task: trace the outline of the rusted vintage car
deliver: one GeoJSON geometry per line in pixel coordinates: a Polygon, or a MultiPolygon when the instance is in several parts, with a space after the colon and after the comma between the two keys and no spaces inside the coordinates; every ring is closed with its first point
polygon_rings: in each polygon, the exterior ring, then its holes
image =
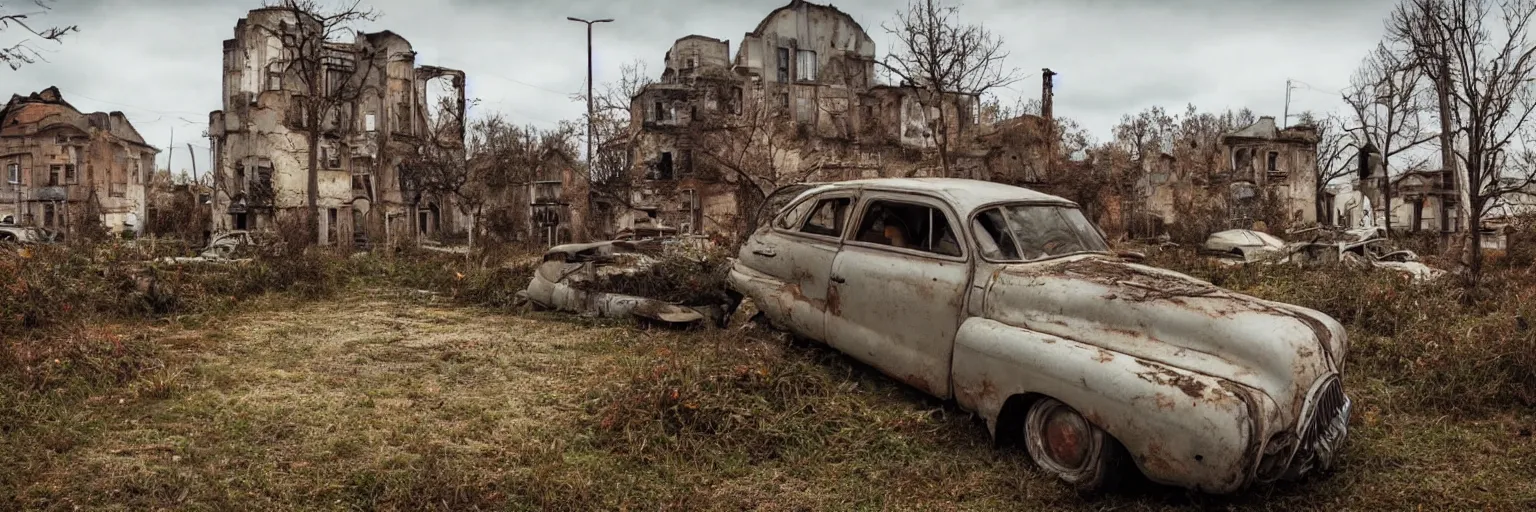
{"type": "Polygon", "coordinates": [[[818,185],[799,192],[745,242],[728,278],[732,292],[752,301],[772,325],[823,342],[917,388],[983,416],[994,438],[1020,441],[1038,466],[1087,493],[1106,489],[1135,467],[1152,481],[1213,493],[1229,493],[1256,483],[1301,476],[1333,465],[1345,438],[1351,405],[1341,386],[1348,340],[1340,323],[1320,312],[1230,292],[1186,275],[1135,263],[1110,251],[1101,232],[1068,200],[1018,187],[959,179],[877,179],[818,185]]]}

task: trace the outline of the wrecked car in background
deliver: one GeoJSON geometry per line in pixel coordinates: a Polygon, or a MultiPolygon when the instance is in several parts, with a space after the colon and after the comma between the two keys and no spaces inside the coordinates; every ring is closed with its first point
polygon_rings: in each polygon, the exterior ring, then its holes
{"type": "Polygon", "coordinates": [[[1341,324],[1320,312],[1231,292],[1186,275],[1129,262],[1110,252],[1102,234],[1071,201],[1021,188],[967,179],[865,179],[822,185],[803,191],[750,235],[727,279],[737,299],[750,299],[772,325],[827,344],[921,390],[981,415],[996,438],[1019,439],[1036,465],[1085,492],[1105,489],[1134,467],[1153,481],[1214,493],[1232,492],[1254,483],[1296,477],[1332,466],[1346,438],[1351,406],[1341,380],[1348,343],[1341,324]]]}
{"type": "Polygon", "coordinates": [[[724,319],[725,296],[703,278],[710,273],[711,262],[699,252],[706,250],[696,244],[670,240],[651,240],[642,242],[621,241],[560,245],[548,250],[523,295],[535,305],[561,311],[611,318],[634,318],[683,325],[717,324],[724,319]],[[672,274],[696,272],[698,278],[690,289],[677,290],[673,278],[655,279],[651,276],[664,261],[680,262],[684,265],[697,264],[698,269],[673,270],[672,274]]]}
{"type": "Polygon", "coordinates": [[[188,257],[166,257],[161,260],[166,263],[220,263],[249,261],[248,253],[255,243],[250,233],[242,230],[236,230],[217,234],[212,237],[207,247],[200,252],[198,256],[188,257]]]}
{"type": "Polygon", "coordinates": [[[10,243],[8,244],[29,245],[62,242],[62,238],[58,233],[42,228],[9,224],[0,224],[0,244],[10,243]]]}
{"type": "Polygon", "coordinates": [[[1248,230],[1231,230],[1212,233],[1201,250],[1223,264],[1268,263],[1323,264],[1340,263],[1357,266],[1367,266],[1400,272],[1420,281],[1434,280],[1446,274],[1444,270],[1432,268],[1418,261],[1418,255],[1409,250],[1392,250],[1382,228],[1370,227],[1338,232],[1314,228],[1291,233],[1300,236],[1311,236],[1307,241],[1289,242],[1263,232],[1248,230]]]}

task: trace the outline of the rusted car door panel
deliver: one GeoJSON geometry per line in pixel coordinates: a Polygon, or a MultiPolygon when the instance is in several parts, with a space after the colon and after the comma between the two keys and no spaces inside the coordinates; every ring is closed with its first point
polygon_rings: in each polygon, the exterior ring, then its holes
{"type": "Polygon", "coordinates": [[[831,284],[827,329],[829,344],[890,375],[941,398],[949,398],[950,356],[969,278],[969,267],[964,263],[926,258],[849,244],[844,246],[835,261],[832,274],[842,281],[831,284]]]}
{"type": "Polygon", "coordinates": [[[1053,397],[1081,412],[1084,417],[1123,443],[1148,478],[1161,483],[1199,489],[1208,492],[1230,492],[1243,486],[1257,455],[1247,450],[1255,436],[1251,398],[1245,388],[1224,386],[1219,379],[1116,353],[1088,344],[1003,324],[993,320],[971,317],[959,330],[954,354],[956,402],[986,418],[990,428],[995,429],[997,416],[1008,396],[1035,394],[1053,397]]]}
{"type": "MultiPolygon", "coordinates": [[[[759,308],[775,323],[802,336],[822,341],[826,338],[825,323],[829,276],[840,242],[834,237],[803,234],[775,226],[766,228],[749,239],[738,256],[745,267],[756,269],[764,275],[759,278],[773,281],[760,297],[753,297],[759,308]]],[[[845,192],[808,197],[803,201],[814,202],[831,199],[856,200],[855,194],[845,192]]]]}

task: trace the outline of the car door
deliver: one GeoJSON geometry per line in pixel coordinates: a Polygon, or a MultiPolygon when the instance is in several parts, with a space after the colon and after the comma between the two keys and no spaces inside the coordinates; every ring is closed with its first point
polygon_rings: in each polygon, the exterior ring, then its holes
{"type": "Polygon", "coordinates": [[[829,192],[805,198],[774,219],[771,227],[752,236],[744,246],[740,255],[742,263],[774,280],[778,288],[755,299],[760,310],[776,323],[804,337],[825,341],[825,322],[829,274],[853,209],[857,191],[847,190],[829,192]]]}
{"type": "Polygon", "coordinates": [[[950,365],[954,339],[962,316],[971,275],[964,235],[955,215],[945,203],[935,198],[913,194],[868,192],[862,194],[858,220],[835,258],[829,278],[827,331],[829,345],[935,396],[946,398],[950,395],[950,365]]]}

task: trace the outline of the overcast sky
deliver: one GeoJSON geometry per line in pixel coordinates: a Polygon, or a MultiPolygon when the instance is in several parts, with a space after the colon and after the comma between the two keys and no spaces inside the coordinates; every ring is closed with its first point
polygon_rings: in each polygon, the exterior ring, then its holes
{"type": "MultiPolygon", "coordinates": [[[[1057,72],[1055,114],[1075,118],[1102,140],[1121,115],[1157,105],[1179,112],[1190,102],[1204,110],[1249,107],[1258,115],[1282,116],[1287,78],[1297,80],[1290,112],[1337,110],[1339,93],[1366,52],[1380,39],[1392,0],[968,0],[961,12],[967,22],[982,22],[1005,39],[1011,63],[1025,78],[1001,94],[1038,98],[1042,66],[1057,72]]],[[[370,31],[389,29],[413,42],[419,62],[466,70],[469,97],[481,99],[481,111],[498,110],[513,121],[545,127],[579,116],[585,107],[569,97],[585,85],[585,28],[565,17],[614,18],[616,22],[596,25],[593,42],[597,84],[617,78],[621,64],[640,59],[658,76],[664,54],[676,38],[695,33],[729,40],[734,53],[743,35],[786,0],[365,0],[383,15],[360,29],[370,31]]],[[[221,108],[221,41],[232,37],[234,23],[262,0],[58,0],[46,21],[81,26],[63,45],[42,45],[48,62],[25,66],[19,72],[0,67],[0,94],[27,93],[58,85],[67,100],[84,111],[124,111],[150,144],[166,149],[175,133],[175,169],[190,169],[186,142],[196,146],[198,169],[208,169],[208,140],[202,136],[209,111],[221,108]]],[[[848,0],[833,2],[869,31],[883,57],[890,38],[882,28],[906,0],[848,0]]],[[[17,33],[0,32],[0,44],[14,43],[17,33]]],[[[0,0],[10,7],[28,1],[0,0]]]]}

